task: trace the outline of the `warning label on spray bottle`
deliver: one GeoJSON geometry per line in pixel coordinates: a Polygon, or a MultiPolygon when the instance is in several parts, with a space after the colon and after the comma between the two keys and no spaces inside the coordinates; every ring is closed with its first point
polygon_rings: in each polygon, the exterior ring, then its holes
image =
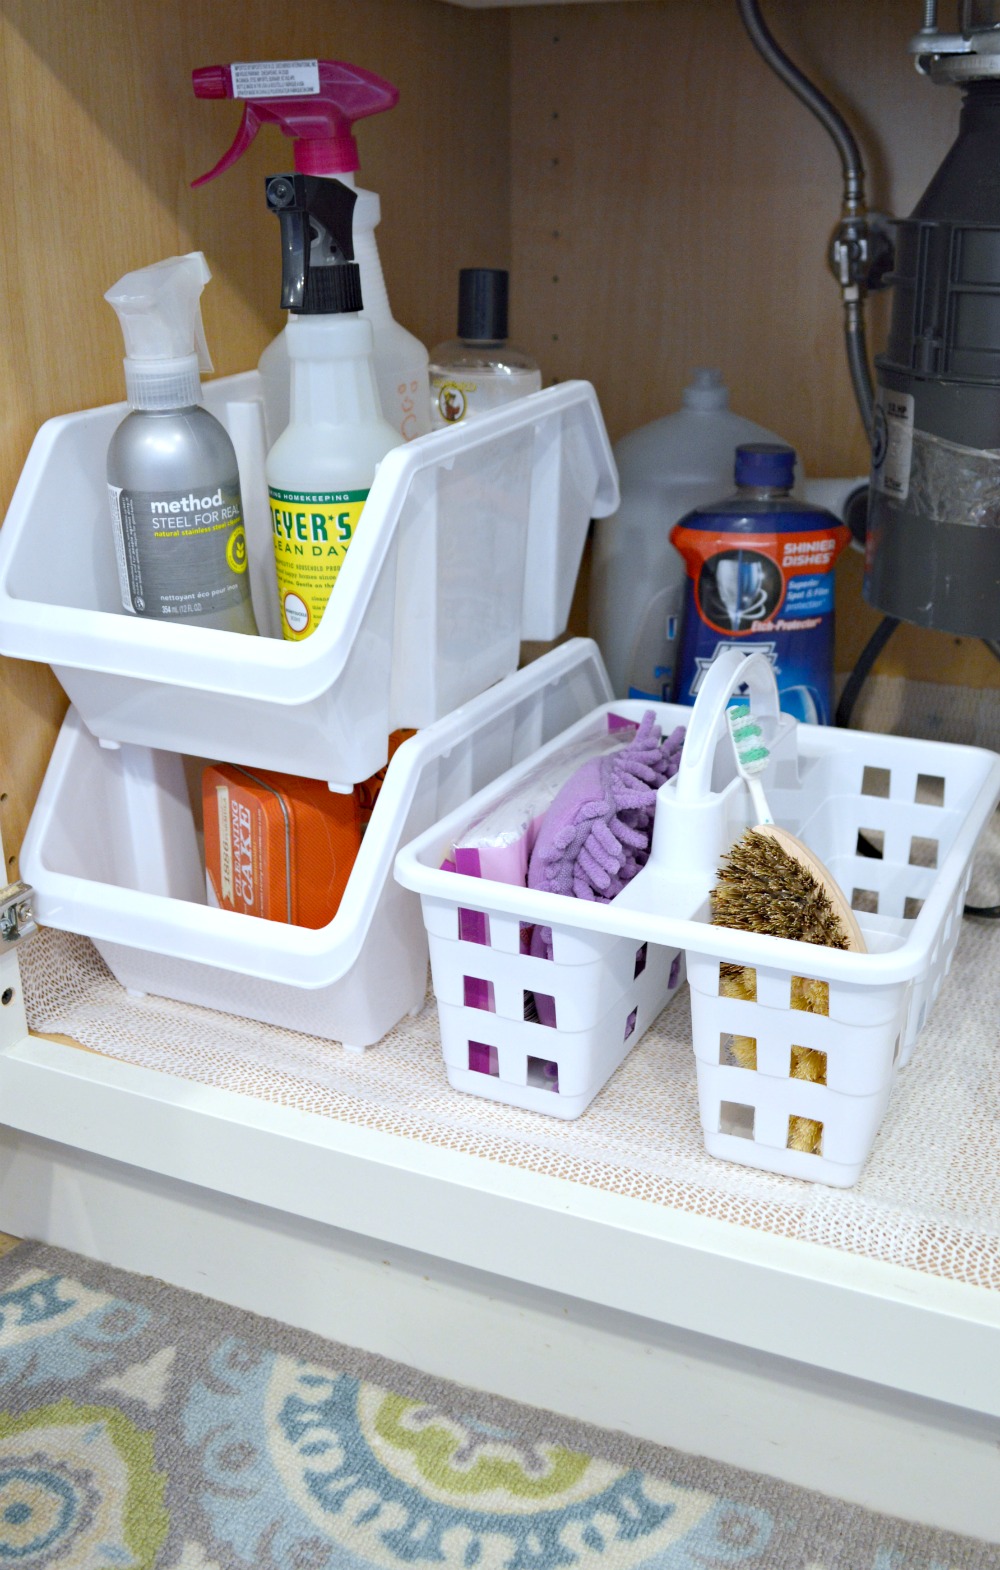
{"type": "Polygon", "coordinates": [[[317,95],[320,90],[318,59],[232,63],[231,68],[232,97],[240,99],[266,99],[317,95]]]}
{"type": "Polygon", "coordinates": [[[125,610],[144,617],[186,620],[234,608],[249,598],[247,552],[239,480],[235,477],[210,492],[140,491],[109,485],[108,490],[123,606],[125,610]]]}
{"type": "Polygon", "coordinates": [[[366,489],[322,493],[285,491],[273,488],[269,490],[283,636],[298,641],[310,635],[318,626],[338,576],[370,490],[366,489]]]}

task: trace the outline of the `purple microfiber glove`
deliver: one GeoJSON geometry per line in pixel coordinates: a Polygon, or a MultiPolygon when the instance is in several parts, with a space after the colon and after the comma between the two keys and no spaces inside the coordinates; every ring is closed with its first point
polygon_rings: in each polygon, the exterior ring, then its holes
{"type": "MultiPolygon", "coordinates": [[[[680,726],[664,741],[652,710],[645,713],[633,739],[620,750],[586,762],[567,780],[549,807],[540,826],[528,867],[528,887],[603,902],[613,899],[648,860],[657,789],[677,772],[685,730],[680,726]]],[[[551,959],[551,931],[546,927],[537,927],[532,936],[531,953],[551,959]]]]}

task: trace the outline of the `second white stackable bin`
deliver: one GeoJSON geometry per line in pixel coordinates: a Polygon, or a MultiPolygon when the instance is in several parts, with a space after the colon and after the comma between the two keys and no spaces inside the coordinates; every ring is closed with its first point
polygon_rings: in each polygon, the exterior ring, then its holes
{"type": "Polygon", "coordinates": [[[135,992],[152,993],[295,1029],[357,1048],[372,1044],[425,998],[428,948],[418,899],[392,879],[396,849],[609,696],[606,674],[593,642],[570,640],[402,743],[392,758],[339,909],[327,927],[312,930],[209,907],[183,761],[177,754],[133,746],[103,748],[71,709],[59,736],[21,851],[21,873],[35,888],[35,912],[41,924],[89,936],[121,985],[135,992]]]}

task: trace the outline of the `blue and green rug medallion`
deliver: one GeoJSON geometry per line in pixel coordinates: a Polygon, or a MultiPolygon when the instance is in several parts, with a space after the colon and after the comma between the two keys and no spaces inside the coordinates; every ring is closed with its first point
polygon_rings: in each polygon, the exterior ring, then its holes
{"type": "Polygon", "coordinates": [[[0,1570],[437,1570],[948,1570],[998,1570],[997,1550],[891,1521],[798,1490],[493,1399],[196,1297],[35,1245],[23,1245],[0,1260],[0,1570]]]}

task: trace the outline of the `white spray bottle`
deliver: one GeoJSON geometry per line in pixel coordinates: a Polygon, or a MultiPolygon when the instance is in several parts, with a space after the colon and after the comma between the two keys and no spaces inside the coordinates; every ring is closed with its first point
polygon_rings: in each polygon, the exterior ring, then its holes
{"type": "Polygon", "coordinates": [[[201,403],[200,370],[211,370],[200,313],[200,295],[211,275],[202,252],[169,259],[125,275],[104,295],[119,317],[126,344],[125,375],[130,412],[118,426],[108,448],[107,479],[123,607],[133,615],[249,634],[258,632],[251,603],[245,530],[237,458],[227,430],[201,403]]]}
{"type": "MultiPolygon", "coordinates": [[[[430,430],[428,355],[424,344],[392,318],[374,233],[381,215],[378,195],[355,186],[354,172],[360,164],[352,127],[357,120],[392,108],[398,100],[398,89],[377,76],[351,64],[321,59],[245,63],[198,68],[192,75],[195,95],[200,98],[230,98],[243,100],[245,106],[240,128],[231,147],[213,169],[192,183],[197,187],[229,169],[249,147],[261,123],[275,123],[294,143],[294,167],[297,174],[336,179],[357,193],[353,224],[354,255],[360,269],[364,307],[361,314],[371,323],[374,339],[374,365],[383,413],[407,441],[430,430]]],[[[272,443],[289,422],[289,343],[284,331],[266,347],[260,361],[267,427],[272,443]]]]}
{"type": "Polygon", "coordinates": [[[281,223],[282,304],[294,312],[285,331],[291,365],[291,419],[268,453],[265,469],[270,501],[283,636],[297,641],[311,635],[320,623],[360,518],[379,461],[404,438],[382,415],[374,369],[372,324],[360,313],[363,302],[359,267],[354,261],[350,226],[357,193],[335,180],[293,174],[270,177],[266,186],[267,202],[281,223]]]}

